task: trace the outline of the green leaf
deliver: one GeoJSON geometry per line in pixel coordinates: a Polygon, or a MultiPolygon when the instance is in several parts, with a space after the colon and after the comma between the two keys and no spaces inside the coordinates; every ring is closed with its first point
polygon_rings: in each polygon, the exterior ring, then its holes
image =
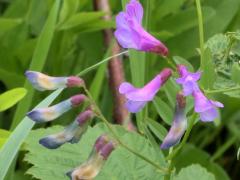
{"type": "Polygon", "coordinates": [[[5,110],[13,106],[18,102],[26,95],[27,91],[25,88],[17,88],[10,90],[0,95],[0,112],[5,110]]]}
{"type": "Polygon", "coordinates": [[[11,29],[15,27],[21,23],[23,21],[20,19],[16,19],[4,18],[0,18],[0,34],[10,30],[11,29]]]}
{"type": "Polygon", "coordinates": [[[176,107],[175,106],[176,99],[176,95],[181,89],[179,85],[177,84],[176,83],[174,79],[172,78],[171,78],[164,84],[163,89],[169,101],[172,108],[176,107]]]}
{"type": "MultiPolygon", "coordinates": [[[[47,57],[53,37],[55,28],[56,20],[57,22],[58,13],[60,5],[60,1],[56,1],[53,6],[51,10],[47,20],[41,33],[38,39],[38,40],[29,69],[31,70],[40,71],[42,70],[46,61],[47,57]]],[[[26,79],[24,86],[28,91],[28,93],[24,100],[19,103],[16,111],[14,117],[13,122],[11,125],[11,129],[14,129],[23,117],[30,107],[33,98],[34,92],[33,88],[30,85],[26,79]]]]}
{"type": "Polygon", "coordinates": [[[153,120],[149,118],[148,117],[147,124],[150,129],[154,134],[156,137],[162,141],[163,141],[166,135],[167,135],[167,131],[166,128],[159,123],[154,120],[153,120]]]}
{"type": "Polygon", "coordinates": [[[73,14],[77,12],[80,2],[79,0],[63,0],[63,2],[60,14],[59,21],[60,24],[66,20],[73,15],[73,14]]]}
{"type": "Polygon", "coordinates": [[[194,179],[203,180],[215,180],[215,178],[213,174],[208,172],[206,169],[201,166],[197,164],[194,164],[192,165],[182,169],[181,170],[177,176],[172,179],[175,180],[190,180],[194,179]]]}
{"type": "Polygon", "coordinates": [[[239,64],[235,63],[234,64],[232,68],[231,77],[231,78],[235,83],[240,84],[240,75],[239,77],[240,73],[240,69],[239,64]]]}
{"type": "Polygon", "coordinates": [[[203,72],[202,71],[202,76],[200,82],[204,88],[205,89],[212,89],[216,79],[216,75],[214,67],[213,60],[212,56],[211,51],[208,47],[204,52],[202,65],[201,69],[203,72]]]}
{"type": "Polygon", "coordinates": [[[210,161],[211,156],[206,152],[192,145],[188,144],[186,144],[180,154],[175,158],[174,163],[177,170],[178,171],[179,171],[184,167],[188,166],[192,164],[199,164],[207,169],[210,173],[214,174],[215,178],[218,180],[218,179],[225,180],[230,180],[230,179],[227,174],[221,166],[214,162],[210,161]]]}
{"type": "MultiPolygon", "coordinates": [[[[53,151],[40,146],[37,140],[47,135],[58,131],[63,128],[58,126],[46,129],[41,129],[32,131],[27,139],[24,147],[30,152],[25,156],[25,160],[33,166],[26,172],[36,178],[43,180],[53,180],[57,179],[62,180],[68,179],[65,173],[83,163],[87,158],[92,149],[94,143],[97,138],[104,133],[109,132],[101,123],[92,128],[90,126],[78,144],[66,144],[59,148],[53,151]]],[[[99,175],[94,179],[99,180],[104,180],[109,179],[120,180],[124,179],[128,180],[137,179],[146,179],[157,180],[162,178],[163,174],[157,172],[155,168],[127,151],[119,145],[113,152],[107,161],[99,175]]],[[[115,126],[114,130],[121,134],[121,140],[125,142],[129,146],[140,153],[149,158],[153,159],[162,166],[166,165],[164,161],[159,159],[159,154],[155,152],[146,140],[146,139],[135,133],[126,132],[122,126],[115,126]]]]}
{"type": "Polygon", "coordinates": [[[2,129],[0,129],[0,150],[3,145],[4,145],[11,133],[9,131],[2,129]]]}
{"type": "MultiPolygon", "coordinates": [[[[1,158],[0,165],[0,179],[4,179],[5,176],[8,170],[18,151],[23,142],[28,135],[35,123],[27,117],[26,116],[11,134],[7,141],[2,148],[0,152],[0,160],[1,158]]],[[[47,107],[62,91],[62,89],[58,89],[60,90],[55,91],[35,107],[38,108],[43,107],[47,107]]]]}
{"type": "Polygon", "coordinates": [[[163,121],[169,125],[171,125],[173,118],[174,113],[172,108],[166,103],[158,97],[155,97],[154,101],[153,99],[153,103],[155,107],[155,108],[157,111],[159,115],[163,120],[163,121]]]}
{"type": "Polygon", "coordinates": [[[178,56],[173,56],[173,59],[176,64],[182,64],[186,66],[187,66],[188,70],[192,72],[194,72],[194,69],[190,62],[183,58],[178,56]]]}
{"type": "Polygon", "coordinates": [[[77,26],[86,25],[95,24],[97,20],[102,17],[107,13],[104,12],[81,12],[83,13],[79,13],[75,14],[72,16],[59,27],[57,28],[60,30],[66,30],[77,27],[77,26]]]}

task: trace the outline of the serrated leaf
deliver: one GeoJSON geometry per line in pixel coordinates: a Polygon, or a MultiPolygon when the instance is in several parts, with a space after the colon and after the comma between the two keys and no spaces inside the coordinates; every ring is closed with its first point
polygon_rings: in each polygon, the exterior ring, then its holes
{"type": "MultiPolygon", "coordinates": [[[[97,137],[102,134],[107,132],[106,128],[101,124],[99,124],[93,128],[89,127],[86,133],[78,144],[66,144],[54,151],[45,148],[38,144],[38,140],[44,136],[58,131],[63,128],[59,126],[46,129],[33,130],[27,139],[24,148],[30,152],[25,156],[25,160],[29,163],[34,165],[26,172],[29,174],[38,179],[45,180],[54,180],[56,179],[61,180],[68,179],[65,173],[83,163],[87,158],[97,137]]],[[[127,151],[121,147],[117,147],[107,161],[99,175],[94,179],[99,180],[106,180],[106,176],[110,180],[120,180],[124,179],[128,180],[137,179],[158,179],[162,177],[162,174],[157,172],[155,168],[127,151]]],[[[121,126],[115,126],[115,130],[120,134],[123,141],[136,151],[154,160],[162,166],[166,165],[163,159],[159,160],[159,154],[156,153],[146,140],[146,139],[135,133],[126,132],[121,126]]]]}
{"type": "Polygon", "coordinates": [[[18,102],[26,95],[27,91],[25,88],[17,88],[10,90],[0,95],[0,112],[5,110],[13,106],[18,102]]]}
{"type": "Polygon", "coordinates": [[[203,180],[215,180],[215,178],[213,174],[208,172],[206,169],[201,166],[197,164],[194,164],[192,165],[182,169],[181,170],[178,175],[173,178],[173,180],[190,180],[194,179],[203,180]]]}

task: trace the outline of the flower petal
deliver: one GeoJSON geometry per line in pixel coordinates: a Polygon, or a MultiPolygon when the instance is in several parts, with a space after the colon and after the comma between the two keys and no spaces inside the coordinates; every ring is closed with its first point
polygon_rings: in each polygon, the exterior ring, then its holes
{"type": "Polygon", "coordinates": [[[126,103],[126,108],[127,108],[129,112],[136,113],[138,112],[145,106],[146,102],[142,101],[144,102],[138,101],[134,101],[128,100],[126,103]]]}

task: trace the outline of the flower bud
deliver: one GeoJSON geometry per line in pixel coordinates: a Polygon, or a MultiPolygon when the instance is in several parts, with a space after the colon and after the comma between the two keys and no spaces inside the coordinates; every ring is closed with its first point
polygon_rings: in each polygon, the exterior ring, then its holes
{"type": "Polygon", "coordinates": [[[76,107],[83,103],[86,99],[86,96],[82,94],[80,94],[78,95],[72,96],[72,97],[53,106],[45,108],[41,108],[30,111],[32,112],[27,113],[27,116],[34,121],[38,123],[47,122],[51,121],[59,117],[63,114],[71,109],[71,108],[76,107]]]}

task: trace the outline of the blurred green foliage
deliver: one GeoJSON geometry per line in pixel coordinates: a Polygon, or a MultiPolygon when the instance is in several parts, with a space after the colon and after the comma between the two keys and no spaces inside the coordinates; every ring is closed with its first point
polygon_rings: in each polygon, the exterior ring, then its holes
{"type": "MultiPolygon", "coordinates": [[[[101,18],[106,12],[95,12],[92,0],[65,0],[59,1],[59,6],[52,12],[51,10],[56,0],[0,0],[0,93],[19,87],[25,87],[32,95],[28,94],[18,105],[0,113],[0,128],[8,130],[16,126],[23,118],[25,113],[41,101],[48,93],[34,92],[27,82],[25,84],[24,72],[29,69],[36,70],[55,76],[65,76],[75,74],[109,56],[109,49],[105,48],[102,30],[106,28],[114,28],[114,21],[105,21],[101,18]]],[[[208,93],[208,96],[212,96],[224,103],[225,107],[221,112],[221,122],[213,124],[201,124],[194,127],[189,141],[196,146],[187,146],[179,156],[177,164],[177,171],[194,163],[200,164],[219,179],[237,179],[240,175],[239,170],[239,164],[236,159],[237,150],[240,138],[240,106],[239,76],[240,68],[239,64],[240,58],[240,37],[238,29],[240,29],[240,0],[202,0],[204,23],[204,30],[207,48],[204,58],[203,68],[209,70],[203,75],[202,86],[208,92],[221,89],[234,88],[224,93],[208,93]],[[210,156],[215,154],[232,136],[236,140],[213,162],[209,162],[210,156]]],[[[194,0],[141,0],[144,7],[149,10],[144,23],[148,30],[167,45],[170,51],[171,58],[177,63],[185,64],[192,70],[199,68],[199,44],[197,15],[194,0]]],[[[150,119],[145,120],[147,127],[141,124],[144,113],[135,118],[142,129],[149,129],[154,138],[161,142],[172,120],[176,93],[179,88],[171,80],[166,85],[152,104],[148,107],[150,119]]],[[[169,66],[166,60],[154,54],[140,54],[133,51],[129,53],[130,61],[123,57],[124,66],[127,80],[132,82],[139,87],[156,74],[164,67],[169,66]]],[[[107,80],[106,64],[104,64],[84,77],[86,83],[107,119],[112,120],[112,99],[107,80]]],[[[7,176],[7,179],[25,179],[31,178],[23,173],[27,171],[32,174],[47,170],[42,161],[43,169],[39,170],[34,166],[29,170],[29,163],[37,166],[40,160],[30,156],[35,153],[47,154],[48,150],[38,151],[38,135],[31,140],[27,140],[25,149],[30,151],[26,157],[28,163],[24,162],[20,156],[17,161],[18,166],[9,173],[13,176],[7,176]]],[[[131,176],[131,172],[125,172],[124,166],[129,165],[131,170],[139,172],[138,177],[149,174],[152,170],[139,160],[131,156],[133,162],[140,163],[136,168],[134,164],[126,164],[120,162],[122,169],[115,167],[113,175],[119,175],[117,171],[122,170],[123,174],[131,176]]],[[[79,110],[75,110],[71,113],[67,113],[56,122],[45,126],[51,126],[56,124],[65,125],[72,121],[79,110]]],[[[110,0],[113,16],[122,9],[122,1],[110,0]]],[[[62,93],[55,102],[65,99],[80,90],[72,89],[62,93]]],[[[82,151],[78,157],[71,154],[78,161],[74,164],[68,165],[63,168],[72,167],[85,159],[88,152],[82,151]],[[85,153],[83,158],[81,153],[85,153]]],[[[185,179],[184,171],[193,171],[191,166],[180,171],[176,179],[185,179]]],[[[111,166],[116,166],[110,158],[111,163],[107,164],[104,173],[109,174],[111,166]]],[[[0,129],[0,147],[8,136],[2,135],[0,129]]],[[[188,99],[189,104],[188,112],[192,111],[192,100],[188,99]]],[[[139,147],[147,142],[137,142],[134,146],[139,147]]],[[[203,172],[207,179],[212,179],[211,174],[203,172]]],[[[25,121],[27,129],[29,132],[32,126],[25,121]]],[[[79,149],[83,146],[82,142],[73,148],[79,149]]],[[[59,170],[57,166],[49,167],[54,169],[59,170]]],[[[43,130],[38,130],[33,132],[37,134],[43,130]]],[[[17,129],[20,135],[23,129],[17,129]]],[[[62,149],[73,147],[67,145],[62,149]]],[[[15,98],[15,102],[11,102],[11,106],[17,102],[15,98]]],[[[142,141],[146,141],[142,137],[138,137],[142,141]]],[[[94,136],[89,131],[88,136],[94,136]]],[[[120,149],[117,153],[123,155],[120,149]]],[[[150,155],[155,153],[143,152],[150,155]]],[[[85,147],[89,149],[91,145],[85,147]]],[[[40,156],[36,156],[42,160],[40,156]]]]}

